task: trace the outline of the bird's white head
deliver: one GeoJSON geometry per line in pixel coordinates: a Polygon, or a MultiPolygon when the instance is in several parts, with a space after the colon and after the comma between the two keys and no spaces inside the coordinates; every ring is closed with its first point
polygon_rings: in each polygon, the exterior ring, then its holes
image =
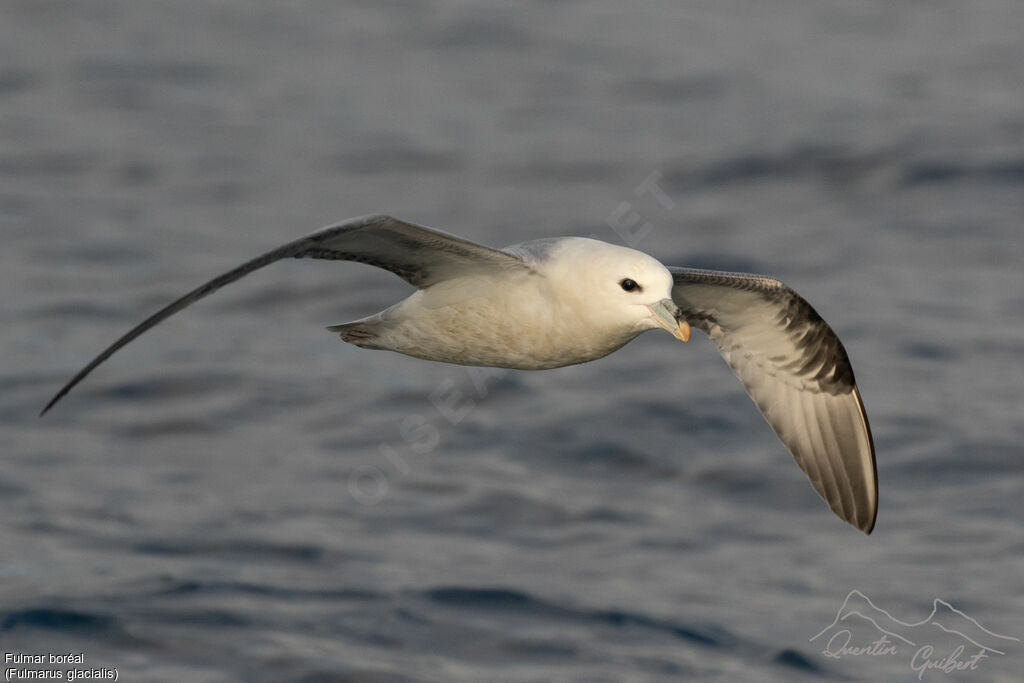
{"type": "Polygon", "coordinates": [[[690,329],[672,298],[673,277],[667,268],[651,256],[635,250],[587,238],[565,238],[551,254],[545,272],[562,292],[575,292],[578,299],[572,303],[579,315],[589,325],[633,336],[649,329],[664,328],[683,342],[689,341],[690,329]]]}

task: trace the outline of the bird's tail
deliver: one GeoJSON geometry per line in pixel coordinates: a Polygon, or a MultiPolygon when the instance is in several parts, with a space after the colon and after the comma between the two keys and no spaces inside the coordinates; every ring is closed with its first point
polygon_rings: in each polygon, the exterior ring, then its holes
{"type": "Polygon", "coordinates": [[[346,323],[328,326],[327,330],[339,333],[342,340],[348,343],[365,348],[381,348],[376,343],[378,336],[378,332],[375,325],[361,321],[346,323]]]}

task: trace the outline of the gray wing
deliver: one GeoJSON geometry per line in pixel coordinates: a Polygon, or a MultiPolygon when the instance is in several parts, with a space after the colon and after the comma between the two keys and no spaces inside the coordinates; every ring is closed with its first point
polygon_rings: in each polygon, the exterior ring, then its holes
{"type": "Polygon", "coordinates": [[[708,334],[775,432],[788,448],[817,491],[839,517],[869,534],[874,527],[877,509],[877,479],[874,448],[868,421],[845,348],[831,328],[801,296],[779,281],[761,276],[682,268],[669,268],[674,278],[673,298],[688,322],[708,334]]]}
{"type": "Polygon", "coordinates": [[[527,265],[516,257],[442,232],[382,215],[371,215],[352,219],[321,229],[305,237],[288,243],[247,262],[197,288],[158,311],[115,341],[75,375],[51,400],[42,411],[41,416],[99,365],[119,349],[143,333],[182,309],[248,274],[269,264],[285,258],[308,258],[355,261],[386,269],[421,289],[444,280],[481,271],[499,269],[527,269],[527,265]]]}

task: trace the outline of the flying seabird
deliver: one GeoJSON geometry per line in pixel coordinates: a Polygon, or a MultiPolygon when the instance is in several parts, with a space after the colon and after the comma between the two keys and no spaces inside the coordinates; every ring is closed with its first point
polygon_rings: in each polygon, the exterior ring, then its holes
{"type": "Polygon", "coordinates": [[[647,329],[663,328],[685,343],[693,325],[710,336],[769,424],[837,516],[868,534],[874,527],[877,509],[877,479],[874,448],[868,421],[847,353],[833,330],[798,293],[772,277],[666,266],[642,252],[586,238],[564,237],[535,240],[495,250],[449,234],[384,215],[371,215],[344,221],[278,247],[210,281],[164,307],[120,337],[71,378],[42,410],[42,415],[114,352],[173,314],[243,276],[286,257],[357,261],[389,270],[417,288],[414,293],[384,311],[360,320],[328,327],[347,342],[364,348],[389,350],[424,359],[458,364],[532,370],[550,369],[595,360],[617,350],[647,329]]]}

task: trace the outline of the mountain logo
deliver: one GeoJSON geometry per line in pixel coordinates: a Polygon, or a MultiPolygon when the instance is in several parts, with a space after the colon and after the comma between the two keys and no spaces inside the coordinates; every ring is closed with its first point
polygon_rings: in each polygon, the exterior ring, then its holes
{"type": "Polygon", "coordinates": [[[854,589],[848,593],[831,624],[809,639],[823,646],[822,654],[833,659],[848,657],[905,657],[920,681],[927,670],[945,673],[976,670],[982,660],[991,656],[1003,656],[1020,643],[1020,639],[995,633],[940,598],[933,601],[931,613],[921,621],[902,621],[876,605],[861,591],[854,589]]]}

